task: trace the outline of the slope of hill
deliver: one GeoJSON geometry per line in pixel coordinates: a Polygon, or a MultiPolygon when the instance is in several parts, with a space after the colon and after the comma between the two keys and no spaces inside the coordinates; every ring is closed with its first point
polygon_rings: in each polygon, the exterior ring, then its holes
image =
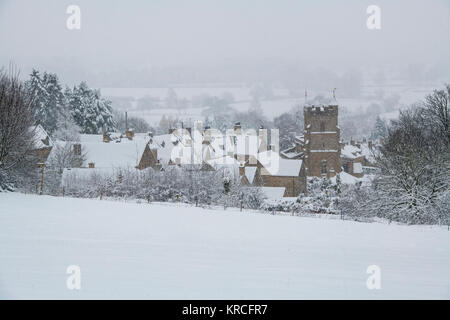
{"type": "Polygon", "coordinates": [[[363,298],[374,299],[409,298],[450,298],[450,231],[445,227],[387,225],[379,223],[360,223],[349,221],[269,215],[233,210],[212,210],[182,206],[50,197],[12,193],[0,193],[0,298],[33,298],[88,299],[94,298],[253,299],[363,298]],[[369,290],[365,284],[369,276],[366,272],[369,265],[378,265],[381,271],[381,290],[369,290]],[[67,290],[68,265],[78,265],[81,269],[81,290],[67,290]]]}

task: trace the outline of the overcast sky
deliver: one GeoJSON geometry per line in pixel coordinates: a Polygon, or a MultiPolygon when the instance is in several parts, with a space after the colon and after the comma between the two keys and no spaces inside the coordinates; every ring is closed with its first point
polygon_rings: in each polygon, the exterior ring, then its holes
{"type": "Polygon", "coordinates": [[[69,0],[0,0],[0,65],[7,65],[10,60],[24,69],[34,66],[50,68],[68,64],[96,72],[155,66],[169,66],[174,65],[189,66],[218,64],[228,61],[262,61],[272,59],[300,62],[304,64],[334,68],[355,67],[381,64],[390,65],[414,63],[421,63],[448,67],[450,52],[450,0],[391,1],[366,0],[328,1],[272,0],[144,0],[69,0]],[[66,7],[72,3],[81,7],[81,30],[67,30],[66,25],[66,7]],[[366,26],[367,16],[366,9],[369,4],[377,4],[381,9],[381,30],[368,30],[366,26]]]}

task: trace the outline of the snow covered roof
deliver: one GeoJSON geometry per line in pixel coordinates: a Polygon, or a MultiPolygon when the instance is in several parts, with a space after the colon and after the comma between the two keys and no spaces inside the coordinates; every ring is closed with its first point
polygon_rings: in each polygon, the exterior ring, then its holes
{"type": "Polygon", "coordinates": [[[261,171],[261,175],[287,176],[299,176],[302,165],[302,160],[296,160],[284,159],[280,157],[278,153],[270,151],[266,151],[258,154],[258,160],[264,168],[261,171]]]}
{"type": "Polygon", "coordinates": [[[352,145],[345,145],[341,150],[341,156],[351,159],[354,159],[362,156],[361,149],[356,146],[352,145]]]}
{"type": "Polygon", "coordinates": [[[30,132],[32,132],[34,136],[33,146],[37,149],[39,149],[53,146],[53,142],[52,140],[44,128],[39,124],[37,125],[29,128],[30,132]]]}
{"type": "Polygon", "coordinates": [[[376,162],[375,161],[375,157],[376,151],[375,147],[374,149],[370,149],[368,145],[369,144],[361,144],[361,154],[365,156],[366,160],[367,160],[372,163],[376,162]]]}
{"type": "Polygon", "coordinates": [[[256,173],[257,167],[252,167],[248,166],[246,167],[245,168],[245,175],[247,178],[249,183],[252,184],[256,173]]]}
{"type": "Polygon", "coordinates": [[[86,160],[83,166],[87,166],[88,163],[94,163],[96,168],[136,167],[141,159],[146,146],[149,141],[148,135],[137,135],[131,140],[125,138],[114,140],[108,143],[103,142],[103,135],[98,135],[82,134],[80,137],[80,143],[86,155],[86,160]]]}
{"type": "Polygon", "coordinates": [[[283,198],[283,196],[285,192],[285,187],[260,187],[261,190],[268,200],[277,200],[283,198]]]}
{"type": "Polygon", "coordinates": [[[161,162],[166,164],[170,161],[172,152],[174,145],[172,141],[172,135],[170,134],[164,134],[166,135],[161,135],[155,136],[152,138],[153,142],[153,146],[157,147],[158,153],[158,158],[161,162]]]}
{"type": "MultiPolygon", "coordinates": [[[[341,183],[344,184],[348,184],[352,185],[357,183],[357,182],[361,180],[357,178],[352,175],[347,173],[343,171],[342,171],[338,174],[340,175],[341,183]]],[[[336,183],[336,176],[335,176],[330,179],[332,183],[336,183]]]]}
{"type": "Polygon", "coordinates": [[[230,165],[235,166],[239,166],[239,162],[234,158],[229,156],[225,156],[221,157],[217,157],[207,161],[207,163],[214,167],[217,166],[230,165]]]}
{"type": "MultiPolygon", "coordinates": [[[[285,157],[289,159],[293,159],[301,157],[303,154],[303,152],[289,151],[285,150],[287,151],[282,151],[281,154],[285,157]]],[[[290,150],[289,148],[288,150],[290,150]]]]}
{"type": "Polygon", "coordinates": [[[370,149],[368,143],[362,143],[357,146],[353,145],[345,145],[341,150],[341,156],[346,158],[353,159],[363,156],[370,162],[374,163],[375,161],[374,153],[376,152],[376,149],[370,149]]]}

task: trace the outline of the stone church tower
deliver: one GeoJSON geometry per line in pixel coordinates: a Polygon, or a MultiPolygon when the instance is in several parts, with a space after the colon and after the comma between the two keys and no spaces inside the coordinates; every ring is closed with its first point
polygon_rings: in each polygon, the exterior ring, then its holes
{"type": "Polygon", "coordinates": [[[304,159],[308,176],[314,176],[330,178],[341,171],[341,166],[340,155],[341,151],[340,144],[340,130],[338,126],[338,105],[330,105],[328,106],[309,106],[304,108],[304,159]]]}

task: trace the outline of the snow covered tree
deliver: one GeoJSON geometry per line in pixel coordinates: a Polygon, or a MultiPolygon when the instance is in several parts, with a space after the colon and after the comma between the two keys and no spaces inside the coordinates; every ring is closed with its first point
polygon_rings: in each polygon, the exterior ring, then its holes
{"type": "Polygon", "coordinates": [[[64,108],[58,120],[57,128],[53,134],[53,137],[59,140],[66,141],[80,141],[80,131],[81,131],[80,127],[76,125],[68,109],[69,108],[64,108]]]}
{"type": "Polygon", "coordinates": [[[371,136],[372,139],[375,140],[386,137],[387,131],[387,130],[385,122],[378,116],[377,116],[374,128],[372,131],[371,136]]]}
{"type": "Polygon", "coordinates": [[[111,102],[102,98],[99,90],[91,90],[84,81],[78,87],[76,86],[71,90],[66,88],[66,94],[70,112],[75,122],[81,129],[82,133],[93,134],[101,133],[103,130],[108,131],[115,131],[115,125],[112,111],[111,102]]]}
{"type": "Polygon", "coordinates": [[[450,192],[450,187],[448,183],[450,174],[450,142],[444,139],[439,139],[439,129],[437,125],[431,126],[427,124],[433,121],[423,107],[413,107],[400,113],[399,119],[392,122],[384,142],[376,159],[381,172],[376,185],[377,199],[376,203],[378,212],[384,217],[394,220],[411,223],[435,223],[441,219],[439,208],[442,204],[441,199],[446,199],[441,196],[450,192]]]}
{"type": "MultiPolygon", "coordinates": [[[[139,117],[133,116],[128,116],[127,120],[128,124],[128,127],[134,129],[136,133],[142,133],[153,132],[155,131],[148,123],[145,119],[139,117]]],[[[126,125],[125,116],[123,112],[114,112],[114,121],[116,124],[117,129],[121,132],[125,132],[126,128],[127,130],[126,125]]],[[[167,130],[163,132],[167,134],[167,130]]]]}
{"type": "Polygon", "coordinates": [[[450,85],[447,84],[444,90],[436,90],[431,94],[426,97],[424,105],[425,110],[430,123],[429,124],[437,127],[439,135],[444,139],[450,142],[450,85]]]}
{"type": "Polygon", "coordinates": [[[35,118],[46,130],[51,135],[57,128],[59,119],[65,108],[65,99],[61,85],[56,74],[48,73],[44,72],[42,76],[38,71],[33,69],[27,84],[34,93],[35,93],[36,97],[35,101],[37,105],[35,109],[35,118]]]}
{"type": "Polygon", "coordinates": [[[176,108],[178,105],[178,98],[176,93],[174,89],[173,88],[169,88],[166,96],[165,101],[167,108],[176,108]]]}
{"type": "Polygon", "coordinates": [[[81,154],[78,155],[73,152],[74,143],[70,142],[58,142],[53,148],[51,155],[48,160],[49,166],[52,169],[56,170],[60,173],[62,173],[63,169],[68,168],[80,167],[86,159],[86,152],[82,145],[81,148],[81,154]]]}
{"type": "Polygon", "coordinates": [[[274,127],[279,129],[279,141],[281,150],[294,146],[295,136],[297,134],[301,134],[303,131],[303,110],[296,106],[290,112],[284,113],[279,116],[274,118],[274,127]]]}

